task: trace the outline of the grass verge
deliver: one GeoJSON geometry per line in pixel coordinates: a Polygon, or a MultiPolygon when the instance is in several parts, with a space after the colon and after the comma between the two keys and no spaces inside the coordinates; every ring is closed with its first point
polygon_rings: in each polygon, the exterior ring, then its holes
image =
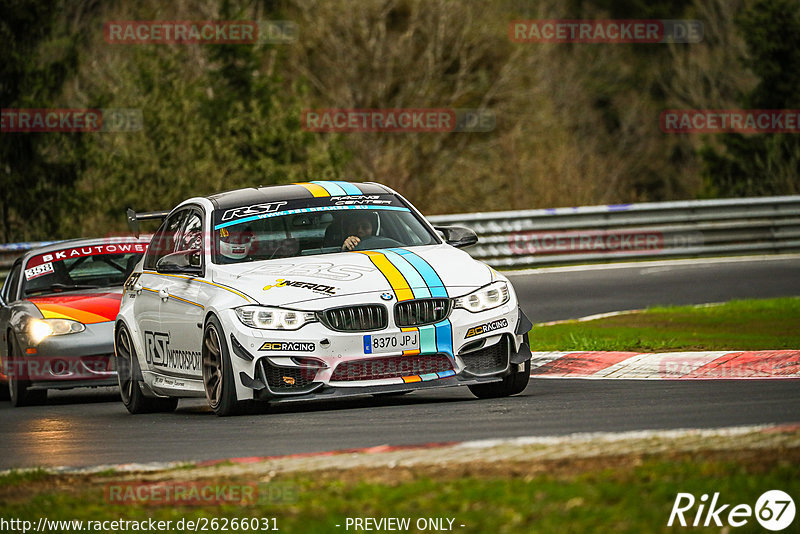
{"type": "MultiPolygon", "coordinates": [[[[410,532],[424,532],[415,526],[418,518],[453,520],[453,531],[466,533],[589,532],[666,532],[670,511],[678,493],[707,494],[720,493],[720,503],[747,504],[752,508],[763,491],[779,488],[793,496],[800,495],[800,447],[777,449],[748,449],[720,451],[696,451],[650,455],[623,455],[538,462],[525,461],[475,462],[453,467],[379,468],[280,475],[260,484],[264,488],[284,488],[269,498],[245,505],[197,506],[167,506],[107,504],[106,500],[108,480],[87,475],[52,475],[49,480],[37,479],[24,487],[0,478],[0,517],[7,518],[66,520],[88,521],[135,520],[173,521],[170,532],[192,531],[174,528],[178,521],[218,518],[218,531],[224,518],[274,518],[280,531],[292,533],[346,532],[346,518],[410,518],[410,532]]],[[[217,478],[195,482],[212,488],[252,483],[252,477],[217,478]]],[[[756,532],[761,527],[751,517],[747,525],[736,532],[756,532]]],[[[692,528],[693,532],[720,532],[718,528],[692,528]]],[[[49,528],[49,532],[75,532],[74,528],[49,528]]],[[[111,527],[106,532],[129,531],[111,527]]],[[[693,520],[696,506],[686,518],[693,520]]]]}
{"type": "Polygon", "coordinates": [[[588,321],[572,321],[554,325],[534,327],[530,334],[531,351],[562,351],[577,350],[663,352],[676,351],[800,349],[800,298],[779,298],[775,299],[733,301],[719,305],[707,306],[654,307],[644,311],[588,321]]]}

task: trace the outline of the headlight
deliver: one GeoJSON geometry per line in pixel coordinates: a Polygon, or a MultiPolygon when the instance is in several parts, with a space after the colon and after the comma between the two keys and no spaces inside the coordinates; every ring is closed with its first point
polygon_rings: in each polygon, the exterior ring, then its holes
{"type": "Polygon", "coordinates": [[[308,312],[277,308],[260,306],[244,306],[235,309],[236,314],[240,321],[245,325],[253,328],[273,330],[296,330],[308,323],[316,321],[316,315],[312,312],[308,312]]]}
{"type": "Polygon", "coordinates": [[[454,308],[462,308],[474,313],[498,307],[509,301],[510,293],[507,282],[503,281],[497,281],[464,296],[455,298],[454,303],[454,308]]]}
{"type": "Polygon", "coordinates": [[[34,319],[29,324],[29,335],[34,344],[39,344],[45,337],[56,335],[63,335],[77,333],[81,332],[85,330],[85,325],[77,321],[65,319],[34,319]]]}

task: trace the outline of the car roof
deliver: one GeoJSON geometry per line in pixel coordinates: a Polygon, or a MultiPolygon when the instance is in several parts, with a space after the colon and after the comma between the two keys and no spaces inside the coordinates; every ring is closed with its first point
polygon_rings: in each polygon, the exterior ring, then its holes
{"type": "Polygon", "coordinates": [[[215,209],[228,209],[250,204],[265,203],[284,200],[308,199],[326,196],[374,194],[395,194],[390,188],[373,182],[318,181],[291,184],[253,187],[215,194],[207,197],[212,203],[215,209]]]}
{"type": "Polygon", "coordinates": [[[123,236],[88,238],[79,238],[56,242],[40,247],[35,248],[25,252],[22,257],[26,259],[31,256],[49,252],[58,251],[67,248],[78,246],[89,246],[106,244],[129,243],[137,243],[148,244],[150,236],[148,234],[147,239],[123,236]]]}

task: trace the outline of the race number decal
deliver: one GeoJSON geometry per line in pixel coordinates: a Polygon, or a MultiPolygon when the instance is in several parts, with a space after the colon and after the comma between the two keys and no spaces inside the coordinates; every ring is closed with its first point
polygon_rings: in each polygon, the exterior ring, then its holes
{"type": "Polygon", "coordinates": [[[29,281],[44,275],[46,275],[54,272],[52,262],[48,262],[25,270],[25,277],[27,281],[29,281]]]}

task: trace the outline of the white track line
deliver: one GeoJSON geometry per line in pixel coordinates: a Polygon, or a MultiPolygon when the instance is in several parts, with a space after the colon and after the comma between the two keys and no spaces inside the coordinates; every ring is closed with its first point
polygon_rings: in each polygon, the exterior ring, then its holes
{"type": "Polygon", "coordinates": [[[540,274],[574,272],[617,269],[631,269],[657,267],[690,266],[696,265],[761,261],[792,260],[800,259],[800,254],[793,253],[791,254],[724,257],[663,260],[658,260],[635,262],[637,261],[602,264],[593,264],[570,266],[532,268],[521,270],[514,270],[502,271],[505,276],[522,276],[532,274],[540,274]]]}

